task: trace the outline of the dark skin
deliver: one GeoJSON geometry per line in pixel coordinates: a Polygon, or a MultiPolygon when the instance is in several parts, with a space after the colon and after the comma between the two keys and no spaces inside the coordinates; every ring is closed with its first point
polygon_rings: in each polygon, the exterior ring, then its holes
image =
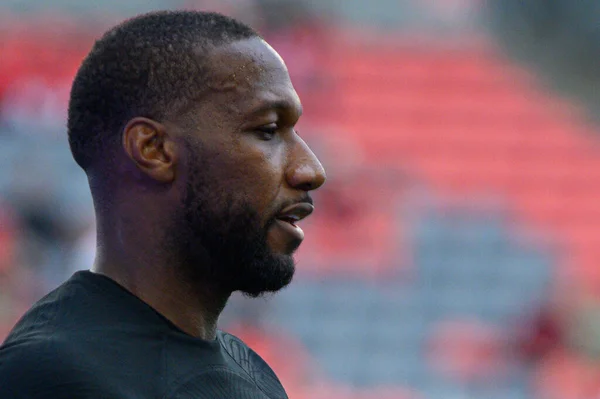
{"type": "Polygon", "coordinates": [[[306,201],[308,192],[321,186],[326,181],[323,167],[305,142],[299,137],[294,128],[302,112],[300,100],[292,85],[286,66],[276,52],[263,39],[253,38],[222,46],[213,50],[210,57],[212,75],[206,95],[192,109],[193,128],[179,117],[161,122],[141,117],[131,119],[123,131],[123,151],[116,155],[112,177],[89,172],[90,184],[95,204],[98,229],[97,257],[92,271],[110,277],[156,310],[187,334],[206,340],[215,339],[218,318],[232,292],[208,278],[202,281],[190,281],[173,266],[185,260],[176,251],[164,244],[174,217],[178,217],[186,186],[200,160],[212,191],[224,191],[247,202],[266,225],[266,245],[275,255],[290,256],[300,244],[301,238],[283,223],[267,224],[284,205],[306,201]]]}

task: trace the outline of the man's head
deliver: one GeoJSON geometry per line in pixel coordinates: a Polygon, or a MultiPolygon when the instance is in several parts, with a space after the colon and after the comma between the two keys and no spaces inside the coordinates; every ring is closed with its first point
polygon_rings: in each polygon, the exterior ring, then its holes
{"type": "MultiPolygon", "coordinates": [[[[251,295],[277,290],[290,283],[294,270],[292,255],[302,240],[302,231],[292,223],[312,212],[308,192],[322,185],[325,178],[322,166],[293,128],[301,114],[300,101],[290,81],[287,69],[278,54],[250,28],[234,20],[217,14],[197,12],[162,12],[144,15],[125,22],[106,33],[96,44],[80,68],[73,84],[69,109],[69,140],[75,161],[88,173],[99,220],[112,213],[111,220],[135,221],[152,219],[155,232],[140,231],[138,235],[154,235],[153,243],[160,242],[159,252],[168,255],[167,262],[181,269],[187,278],[228,291],[240,290],[251,295]]],[[[105,229],[104,234],[118,236],[121,232],[105,229]]]]}

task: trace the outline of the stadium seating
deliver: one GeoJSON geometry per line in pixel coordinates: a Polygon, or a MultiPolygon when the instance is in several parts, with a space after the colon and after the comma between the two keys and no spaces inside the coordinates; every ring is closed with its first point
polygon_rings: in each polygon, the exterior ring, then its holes
{"type": "MultiPolygon", "coordinates": [[[[598,144],[574,106],[551,95],[523,69],[501,56],[492,47],[483,45],[459,50],[446,49],[443,44],[425,49],[408,45],[392,47],[380,46],[361,47],[354,44],[336,46],[334,54],[329,57],[329,73],[334,82],[336,105],[323,107],[331,110],[329,123],[364,150],[364,162],[372,167],[395,167],[436,190],[443,196],[469,198],[485,195],[502,197],[513,215],[512,220],[543,231],[566,245],[565,251],[586,263],[577,266],[577,271],[593,273],[600,258],[592,248],[600,236],[599,196],[600,159],[598,155],[598,144]]],[[[373,248],[372,256],[381,257],[381,247],[373,248]]],[[[372,188],[368,192],[377,201],[377,191],[372,188]]],[[[362,187],[362,182],[353,182],[354,186],[362,187]]],[[[397,222],[393,217],[388,219],[389,224],[397,222]]]]}

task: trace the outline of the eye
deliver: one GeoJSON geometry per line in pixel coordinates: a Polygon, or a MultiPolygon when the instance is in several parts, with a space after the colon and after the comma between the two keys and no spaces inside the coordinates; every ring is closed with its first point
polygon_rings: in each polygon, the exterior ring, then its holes
{"type": "Polygon", "coordinates": [[[278,126],[274,124],[271,125],[263,126],[257,129],[256,130],[257,135],[261,140],[268,141],[274,139],[277,134],[278,126]]]}

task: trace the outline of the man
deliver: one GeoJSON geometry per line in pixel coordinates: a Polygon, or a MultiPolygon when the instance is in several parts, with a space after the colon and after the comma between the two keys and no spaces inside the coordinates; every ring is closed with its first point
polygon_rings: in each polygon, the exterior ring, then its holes
{"type": "Polygon", "coordinates": [[[303,231],[295,224],[314,210],[308,193],[322,185],[325,179],[323,167],[294,129],[303,109],[281,58],[257,33],[235,20],[213,13],[191,12],[159,12],[136,17],[110,30],[97,42],[81,66],[74,81],[69,106],[69,141],[74,158],[87,174],[95,206],[97,225],[97,255],[92,270],[76,273],[71,279],[37,303],[18,323],[0,349],[0,398],[121,398],[215,399],[220,398],[287,398],[284,389],[265,362],[237,338],[217,330],[217,320],[231,293],[239,290],[251,296],[277,291],[289,284],[295,271],[292,255],[303,239],[303,231]]]}

